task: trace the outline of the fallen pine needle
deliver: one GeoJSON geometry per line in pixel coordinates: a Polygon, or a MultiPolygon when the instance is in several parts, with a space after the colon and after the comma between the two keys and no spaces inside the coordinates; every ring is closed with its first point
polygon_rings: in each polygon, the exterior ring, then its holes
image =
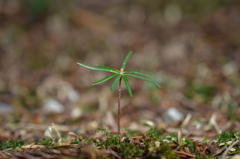
{"type": "Polygon", "coordinates": [[[221,159],[226,159],[227,154],[232,147],[240,141],[238,140],[237,140],[231,144],[224,152],[221,159]]]}

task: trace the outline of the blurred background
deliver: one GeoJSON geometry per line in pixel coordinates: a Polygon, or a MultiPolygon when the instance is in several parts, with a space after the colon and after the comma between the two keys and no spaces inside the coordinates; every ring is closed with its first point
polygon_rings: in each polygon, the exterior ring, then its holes
{"type": "Polygon", "coordinates": [[[239,105],[240,101],[240,77],[239,73],[240,65],[240,0],[199,0],[187,1],[161,0],[157,1],[137,0],[130,1],[126,0],[106,0],[100,1],[94,0],[86,1],[74,0],[70,1],[60,0],[56,1],[40,0],[0,0],[0,112],[4,117],[0,122],[2,126],[8,126],[14,123],[22,123],[45,124],[54,123],[70,125],[76,124],[82,126],[90,123],[90,127],[96,128],[103,125],[116,130],[117,98],[117,91],[111,93],[110,86],[113,81],[108,81],[96,86],[90,84],[110,74],[103,72],[93,71],[80,66],[75,63],[80,62],[92,66],[96,64],[105,65],[119,69],[124,58],[129,51],[134,51],[127,64],[126,70],[144,71],[154,75],[154,80],[163,87],[160,89],[151,84],[135,78],[129,78],[134,97],[128,97],[127,91],[123,87],[122,102],[122,118],[121,125],[127,128],[145,130],[138,124],[146,123],[150,125],[163,123],[170,124],[183,120],[187,114],[193,114],[193,118],[199,119],[205,117],[209,118],[215,113],[219,122],[228,121],[239,121],[240,111],[239,105]]]}

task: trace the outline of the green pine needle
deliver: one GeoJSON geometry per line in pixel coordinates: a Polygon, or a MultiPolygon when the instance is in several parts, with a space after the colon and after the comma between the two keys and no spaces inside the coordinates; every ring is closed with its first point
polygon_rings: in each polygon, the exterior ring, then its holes
{"type": "Polygon", "coordinates": [[[122,75],[118,75],[113,83],[111,87],[111,91],[114,91],[116,87],[119,82],[121,77],[122,77],[122,75]]]}
{"type": "Polygon", "coordinates": [[[89,66],[78,62],[76,63],[86,68],[94,70],[103,71],[115,73],[119,73],[117,71],[110,69],[108,69],[100,67],[95,67],[89,66]]]}
{"type": "Polygon", "coordinates": [[[128,92],[130,96],[131,98],[132,96],[132,92],[130,86],[130,85],[126,76],[124,74],[123,76],[124,82],[128,92]]]}
{"type": "Polygon", "coordinates": [[[129,58],[133,52],[134,51],[130,51],[125,58],[122,64],[121,68],[124,69],[125,69],[126,64],[129,58]]]}
{"type": "Polygon", "coordinates": [[[147,73],[136,71],[124,71],[126,64],[128,60],[133,52],[131,50],[126,56],[123,62],[120,70],[111,67],[99,65],[95,65],[98,67],[94,67],[90,66],[77,62],[79,65],[89,69],[100,71],[104,71],[114,73],[114,74],[108,76],[92,84],[92,85],[96,85],[104,82],[114,77],[116,77],[111,87],[111,91],[114,91],[116,87],[120,81],[121,78],[123,78],[126,88],[130,96],[132,96],[132,92],[130,86],[127,76],[129,76],[141,79],[154,84],[158,87],[162,87],[159,84],[154,81],[150,79],[144,78],[146,77],[138,76],[141,75],[148,76],[152,77],[152,75],[147,73]]]}
{"type": "Polygon", "coordinates": [[[103,68],[105,69],[114,71],[119,72],[119,70],[111,67],[99,65],[95,65],[98,67],[103,68]]]}
{"type": "Polygon", "coordinates": [[[92,84],[92,85],[96,85],[106,81],[118,75],[119,74],[114,74],[110,75],[92,84]]]}

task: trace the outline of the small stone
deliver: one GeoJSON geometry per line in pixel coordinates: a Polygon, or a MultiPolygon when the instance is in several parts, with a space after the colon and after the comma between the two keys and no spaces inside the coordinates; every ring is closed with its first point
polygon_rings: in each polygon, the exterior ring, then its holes
{"type": "Polygon", "coordinates": [[[68,94],[68,98],[71,102],[75,102],[79,99],[80,95],[76,90],[72,89],[70,90],[69,90],[68,94]]]}
{"type": "Polygon", "coordinates": [[[78,117],[82,116],[83,112],[81,108],[77,107],[73,108],[73,110],[71,112],[70,116],[74,118],[80,118],[78,117]]]}
{"type": "Polygon", "coordinates": [[[228,76],[237,72],[238,72],[238,67],[236,63],[234,62],[230,62],[226,64],[225,64],[222,69],[223,74],[226,76],[228,76]]]}
{"type": "Polygon", "coordinates": [[[50,99],[45,103],[43,107],[43,111],[47,113],[51,112],[56,113],[62,113],[64,110],[64,106],[56,100],[52,98],[50,99]]]}
{"type": "Polygon", "coordinates": [[[7,103],[2,103],[4,102],[0,103],[0,113],[5,113],[12,112],[14,110],[12,106],[13,105],[11,105],[7,103]]]}
{"type": "Polygon", "coordinates": [[[52,133],[51,129],[47,128],[44,133],[44,136],[52,139],[55,137],[52,133]]]}
{"type": "Polygon", "coordinates": [[[164,120],[168,123],[179,121],[183,119],[184,115],[179,111],[175,108],[169,108],[164,116],[164,120]]]}

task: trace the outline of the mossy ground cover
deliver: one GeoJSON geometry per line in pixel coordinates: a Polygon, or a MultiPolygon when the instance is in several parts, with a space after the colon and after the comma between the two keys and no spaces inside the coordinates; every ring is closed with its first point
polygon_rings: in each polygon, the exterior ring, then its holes
{"type": "Polygon", "coordinates": [[[227,158],[238,159],[240,154],[239,150],[240,110],[240,55],[240,29],[239,25],[240,9],[240,1],[200,0],[184,1],[170,0],[150,1],[143,0],[137,1],[122,0],[118,1],[72,1],[60,0],[56,1],[40,0],[1,0],[0,5],[0,158],[116,158],[217,158],[227,158]],[[108,75],[96,72],[76,66],[77,61],[92,66],[98,63],[98,67],[107,66],[118,69],[128,50],[134,50],[127,67],[132,70],[146,71],[154,75],[152,80],[161,85],[161,89],[141,80],[129,77],[129,82],[133,96],[129,97],[130,87],[123,85],[121,103],[121,135],[116,134],[117,126],[117,92],[110,93],[108,80],[97,87],[91,87],[92,83],[108,75]],[[49,103],[54,105],[54,109],[50,109],[49,103]],[[169,110],[174,110],[175,114],[171,114],[169,110]]]}
{"type": "Polygon", "coordinates": [[[1,143],[0,152],[1,158],[9,158],[25,156],[25,158],[38,157],[43,158],[47,156],[50,158],[87,158],[91,159],[98,158],[110,159],[117,158],[128,159],[132,158],[155,159],[161,158],[174,159],[186,158],[209,159],[216,159],[223,156],[226,151],[228,158],[240,153],[240,134],[236,131],[224,131],[218,135],[212,140],[205,138],[202,140],[195,140],[189,137],[185,137],[177,136],[181,133],[163,134],[165,133],[152,126],[147,132],[143,133],[139,136],[135,136],[136,132],[124,132],[122,135],[113,133],[105,129],[97,129],[98,137],[82,136],[78,136],[62,138],[61,140],[65,140],[63,144],[60,144],[59,139],[45,139],[34,143],[28,144],[20,140],[15,141],[11,140],[7,141],[1,143]],[[228,149],[231,145],[233,146],[229,149],[228,149]]]}

